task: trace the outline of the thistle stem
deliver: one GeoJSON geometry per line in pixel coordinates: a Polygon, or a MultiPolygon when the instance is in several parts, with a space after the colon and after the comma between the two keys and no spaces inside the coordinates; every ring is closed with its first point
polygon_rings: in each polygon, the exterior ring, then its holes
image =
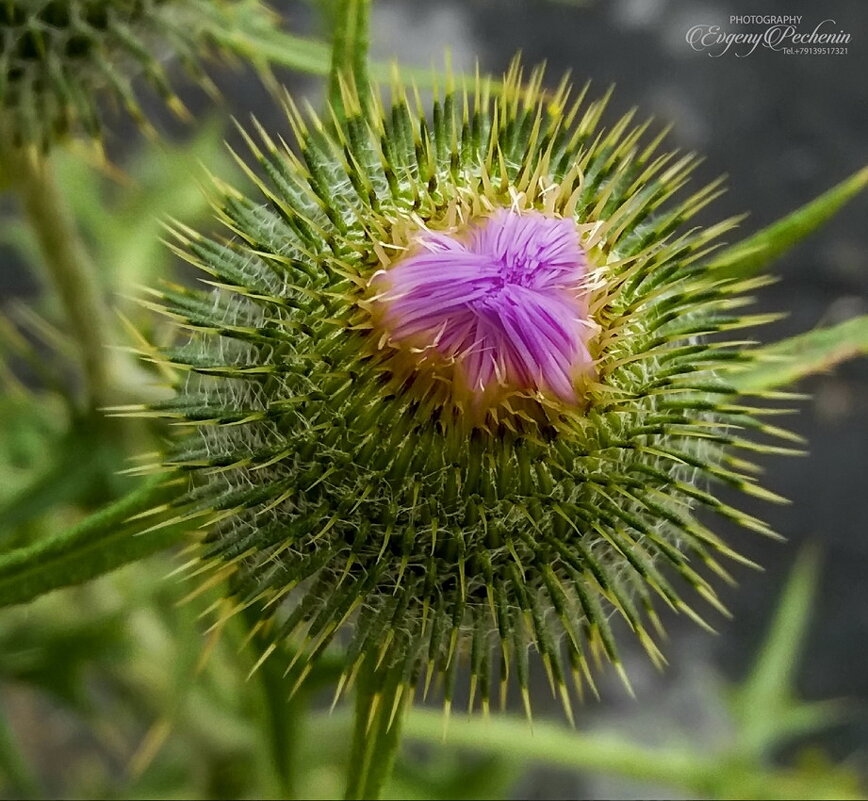
{"type": "Polygon", "coordinates": [[[399,748],[403,714],[409,695],[401,678],[400,667],[377,666],[374,656],[365,659],[359,670],[356,694],[355,715],[345,800],[350,801],[378,799],[384,785],[390,774],[399,748]]]}
{"type": "Polygon", "coordinates": [[[331,68],[329,79],[329,101],[340,117],[344,117],[346,112],[342,87],[342,81],[349,82],[355,86],[362,112],[369,112],[370,92],[370,80],[368,68],[369,28],[369,21],[371,9],[371,0],[340,0],[335,11],[331,68]]]}
{"type": "Polygon", "coordinates": [[[9,151],[4,161],[4,170],[19,194],[24,212],[38,242],[48,274],[61,302],[71,331],[81,355],[87,406],[95,408],[107,402],[108,386],[108,362],[105,344],[109,316],[96,270],[81,239],[72,215],[58,187],[50,159],[34,148],[9,151]]]}
{"type": "MultiPolygon", "coordinates": [[[[275,788],[274,797],[289,799],[297,797],[298,745],[302,738],[301,727],[309,706],[309,696],[305,687],[300,688],[291,698],[283,661],[275,654],[270,654],[257,668],[253,675],[259,684],[260,694],[261,732],[266,742],[275,788]]],[[[271,638],[262,632],[259,610],[248,605],[241,613],[248,633],[245,639],[253,642],[256,652],[264,653],[272,647],[271,638]]]]}

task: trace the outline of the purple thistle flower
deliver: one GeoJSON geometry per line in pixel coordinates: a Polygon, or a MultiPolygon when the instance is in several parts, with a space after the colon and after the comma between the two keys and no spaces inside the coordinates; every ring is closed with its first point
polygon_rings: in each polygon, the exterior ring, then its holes
{"type": "Polygon", "coordinates": [[[456,376],[476,400],[501,391],[539,391],[569,403],[577,403],[576,378],[590,370],[593,362],[586,343],[591,331],[583,283],[589,266],[573,220],[550,217],[534,210],[522,213],[501,208],[472,228],[464,238],[430,231],[418,237],[416,250],[376,279],[382,321],[392,345],[408,347],[423,360],[430,358],[432,350],[457,367],[456,376]]]}
{"type": "Polygon", "coordinates": [[[220,215],[233,235],[204,237],[181,225],[175,229],[176,248],[208,275],[214,290],[168,288],[160,293],[166,312],[183,326],[183,344],[160,351],[176,378],[178,396],[147,411],[189,429],[163,457],[167,490],[189,472],[190,487],[166,505],[163,526],[187,522],[210,529],[197,546],[206,588],[217,579],[232,593],[225,614],[249,608],[251,619],[291,646],[293,692],[335,638],[347,643],[337,695],[356,682],[371,732],[391,733],[418,686],[441,679],[446,709],[453,707],[457,666],[467,659],[470,709],[516,681],[529,714],[528,650],[537,650],[571,720],[568,678],[596,693],[595,667],[605,656],[626,680],[610,618],[621,617],[657,666],[664,664],[654,598],[706,625],[681,594],[687,588],[720,611],[724,608],[704,573],[729,574],[721,558],[744,561],[706,525],[706,511],[770,536],[766,524],[715,497],[713,483],[721,481],[756,497],[776,498],[754,482],[751,463],[737,453],[777,449],[740,435],[745,430],[787,438],[736,398],[743,371],[758,357],[740,341],[717,335],[769,319],[737,311],[761,280],[714,269],[711,246],[735,221],[684,230],[682,225],[717,193],[717,182],[677,200],[695,160],[658,153],[659,135],[646,145],[628,113],[608,133],[599,129],[605,98],[583,109],[564,82],[556,92],[542,91],[540,71],[525,80],[517,64],[495,94],[487,82],[461,93],[450,77],[431,117],[398,94],[386,115],[361,113],[351,91],[342,114],[323,121],[289,109],[298,148],[273,140],[264,129],[250,146],[261,196],[246,198],[221,187],[220,215]]]}

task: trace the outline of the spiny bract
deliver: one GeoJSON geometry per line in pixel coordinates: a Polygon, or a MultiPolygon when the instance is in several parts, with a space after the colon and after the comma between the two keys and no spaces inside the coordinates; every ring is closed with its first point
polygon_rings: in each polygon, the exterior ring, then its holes
{"type": "Polygon", "coordinates": [[[608,99],[573,98],[567,82],[547,94],[539,70],[525,84],[516,66],[499,86],[484,81],[457,91],[448,76],[430,117],[395,88],[391,108],[322,120],[287,106],[300,154],[260,129],[246,139],[257,165],[247,169],[263,195],[257,201],[221,184],[220,216],[233,235],[225,241],[175,226],[178,252],[209,275],[207,292],[169,286],[153,304],[190,331],[189,340],[159,357],[178,374],[177,397],[144,412],[170,419],[190,432],[160,465],[190,471],[191,486],[175,517],[202,520],[201,563],[213,582],[228,578],[235,598],[228,613],[252,605],[275,638],[288,638],[296,645],[298,681],[337,636],[346,649],[345,688],[366,656],[393,668],[407,697],[418,684],[444,677],[446,704],[452,703],[456,664],[465,657],[471,672],[470,706],[516,677],[527,704],[529,645],[540,653],[554,688],[569,709],[568,680],[594,688],[591,666],[602,655],[621,668],[609,620],[613,610],[623,617],[656,662],[663,660],[651,636],[659,627],[654,598],[696,618],[677,584],[722,607],[701,571],[727,575],[718,558],[740,558],[694,515],[701,507],[769,535],[765,524],[719,501],[704,485],[719,481],[767,498],[733,449],[763,450],[741,436],[745,429],[781,435],[735,401],[725,373],[752,358],[744,343],[715,336],[767,320],[738,312],[760,280],[724,280],[710,274],[702,259],[733,219],[703,230],[683,224],[718,193],[719,182],[676,200],[695,159],[657,152],[662,135],[645,142],[647,123],[634,128],[629,114],[607,131],[599,123],[608,99]],[[382,276],[391,276],[430,237],[461,237],[505,214],[571,221],[588,264],[579,291],[590,323],[585,344],[594,368],[575,379],[574,391],[547,392],[532,383],[512,389],[477,413],[447,372],[432,371],[420,348],[406,350],[378,320],[382,276]]]}
{"type": "MultiPolygon", "coordinates": [[[[228,26],[229,12],[235,4],[226,0],[3,0],[0,4],[0,129],[17,144],[33,143],[45,148],[58,136],[79,126],[92,136],[99,135],[101,127],[97,102],[100,95],[113,95],[141,124],[145,124],[131,81],[142,73],[178,112],[184,110],[171,87],[161,62],[168,56],[176,55],[204,81],[200,65],[210,31],[228,26]]],[[[257,14],[256,3],[242,0],[247,14],[257,14]]]]}

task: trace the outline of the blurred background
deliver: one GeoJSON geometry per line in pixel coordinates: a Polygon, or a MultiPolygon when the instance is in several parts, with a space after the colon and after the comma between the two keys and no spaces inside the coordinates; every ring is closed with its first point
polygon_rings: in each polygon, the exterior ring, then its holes
{"type": "MultiPolygon", "coordinates": [[[[550,85],[568,70],[578,84],[590,79],[598,94],[615,83],[610,121],[634,106],[672,128],[669,145],[707,156],[694,178],[696,185],[727,173],[729,192],[699,215],[702,223],[749,211],[741,231],[749,234],[817,196],[864,165],[868,154],[868,46],[868,4],[840,0],[767,4],[705,0],[375,0],[372,27],[372,58],[422,66],[439,65],[447,48],[456,71],[502,72],[518,50],[526,64],[547,63],[550,85]],[[684,35],[695,24],[728,24],[731,14],[803,14],[805,28],[829,18],[853,36],[846,55],[786,55],[761,49],[742,59],[731,53],[717,58],[690,49],[684,35]]],[[[197,605],[176,606],[184,588],[164,577],[174,564],[162,556],[84,587],[43,598],[34,606],[0,614],[0,678],[7,718],[0,739],[16,736],[24,762],[41,777],[42,792],[59,797],[229,797],[255,795],[247,762],[257,746],[249,722],[259,702],[240,693],[232,669],[213,659],[189,698],[187,688],[200,648],[177,652],[179,632],[195,643],[203,643],[197,605]]],[[[808,438],[807,457],[765,459],[767,487],[795,501],[789,507],[738,501],[787,538],[782,544],[731,528],[723,537],[767,569],[762,573],[736,568],[739,587],[721,591],[734,619],[712,618],[716,637],[675,615],[663,616],[671,636],[663,649],[671,665],[662,675],[624,637],[625,661],[639,701],[632,700],[613,677],[602,682],[602,699],[578,710],[579,730],[616,729],[650,745],[672,732],[710,749],[731,734],[726,690],[744,679],[757,653],[788,574],[802,546],[812,544],[820,553],[821,571],[805,645],[795,677],[799,694],[808,700],[846,699],[847,714],[834,726],[785,748],[779,757],[827,760],[868,775],[868,363],[857,359],[797,387],[810,395],[781,423],[808,438]]],[[[159,150],[120,120],[106,142],[109,156],[123,177],[98,174],[70,158],[62,169],[87,236],[103,262],[112,261],[142,284],[177,266],[155,243],[160,230],[152,220],[168,212],[194,223],[207,218],[196,159],[220,176],[235,174],[220,139],[238,140],[225,119],[230,113],[243,122],[254,113],[270,131],[288,132],[283,115],[257,76],[239,65],[212,73],[225,96],[218,105],[197,89],[184,97],[203,125],[186,126],[167,116],[156,99],[145,97],[146,109],[170,142],[159,150]],[[89,228],[87,206],[100,203],[113,222],[95,214],[89,228]]],[[[780,281],[760,294],[761,310],[787,312],[787,317],[758,333],[767,342],[868,312],[868,207],[863,196],[773,267],[780,281]]],[[[502,793],[518,798],[606,798],[675,797],[673,789],[540,766],[522,774],[504,769],[502,793]]],[[[4,311],[32,307],[51,313],[10,200],[3,199],[0,244],[0,298],[4,311]]],[[[51,435],[51,412],[26,425],[5,399],[0,422],[7,495],[26,478],[51,435]]],[[[323,36],[322,17],[311,3],[272,0],[287,29],[300,35],[323,36]]],[[[274,70],[293,94],[321,104],[320,80],[274,70]]],[[[304,788],[323,797],[339,792],[340,784],[321,752],[322,773],[308,776],[304,788]]],[[[534,698],[539,717],[561,719],[540,672],[534,698]]],[[[31,525],[46,528],[75,519],[75,511],[60,509],[31,525]]],[[[429,753],[409,753],[437,773],[429,753]]],[[[227,666],[239,644],[222,644],[227,666]]],[[[304,736],[325,753],[313,728],[304,736]]]]}

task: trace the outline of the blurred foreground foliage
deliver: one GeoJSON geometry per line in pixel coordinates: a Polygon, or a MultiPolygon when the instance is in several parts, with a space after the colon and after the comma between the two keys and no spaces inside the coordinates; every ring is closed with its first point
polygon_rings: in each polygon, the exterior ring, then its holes
{"type": "MultiPolygon", "coordinates": [[[[132,456],[153,447],[154,428],[137,421],[117,421],[88,410],[80,401],[74,349],[61,329],[63,314],[49,290],[34,303],[13,302],[5,307],[0,322],[0,418],[4,423],[0,435],[0,537],[14,536],[18,545],[75,518],[75,513],[62,514],[63,505],[92,509],[134,487],[132,481],[118,475],[132,456]],[[57,510],[59,516],[42,515],[48,509],[57,510]],[[26,522],[34,531],[19,529],[26,522]]],[[[109,341],[134,343],[143,334],[154,336],[154,319],[129,297],[138,287],[161,280],[173,280],[177,265],[161,241],[162,219],[170,217],[204,221],[211,215],[208,200],[201,188],[207,175],[203,163],[227,176],[235,173],[234,163],[224,147],[221,128],[214,122],[204,125],[185,143],[138,149],[123,168],[104,163],[94,167],[95,154],[83,143],[55,155],[59,184],[69,188],[67,199],[96,264],[112,266],[99,272],[105,293],[115,299],[117,331],[109,333],[109,341]]],[[[130,354],[114,351],[111,394],[119,400],[141,397],[143,392],[153,397],[161,391],[158,374],[148,372],[130,354]]],[[[0,242],[41,275],[41,252],[25,220],[8,215],[0,229],[0,242]]]]}
{"type": "MultiPolygon", "coordinates": [[[[319,665],[302,693],[288,704],[276,688],[287,655],[277,653],[250,677],[256,653],[241,620],[231,621],[220,634],[204,634],[200,616],[220,596],[217,591],[180,603],[188,587],[169,576],[178,561],[161,554],[83,586],[44,596],[30,606],[7,611],[0,620],[0,674],[4,719],[0,723],[0,785],[3,797],[185,798],[338,797],[342,790],[353,721],[343,706],[329,714],[325,689],[337,679],[338,665],[327,661],[319,665]]],[[[484,718],[454,714],[446,724],[440,710],[417,707],[408,714],[405,746],[385,798],[504,798],[529,764],[541,763],[588,773],[612,776],[694,798],[862,798],[856,769],[833,763],[811,739],[817,731],[841,721],[844,709],[839,702],[804,702],[794,690],[798,660],[817,577],[816,560],[805,552],[793,570],[763,644],[745,680],[733,687],[710,676],[708,703],[728,710],[723,739],[712,747],[662,720],[654,743],[636,741],[627,718],[617,728],[579,722],[578,729],[506,715],[484,718]]]]}

